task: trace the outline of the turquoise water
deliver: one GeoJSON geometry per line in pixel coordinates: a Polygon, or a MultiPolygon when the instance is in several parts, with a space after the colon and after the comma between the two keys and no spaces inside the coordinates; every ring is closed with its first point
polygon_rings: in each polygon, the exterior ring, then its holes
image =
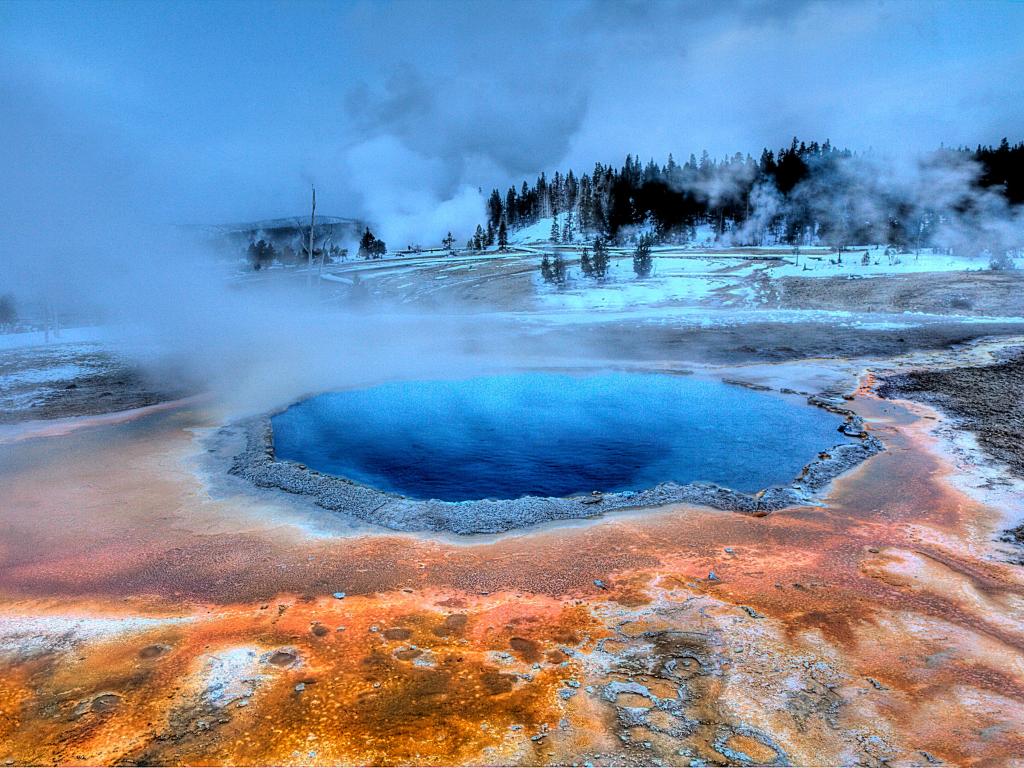
{"type": "Polygon", "coordinates": [[[535,496],[566,496],[598,490],[607,492],[648,488],[665,481],[710,481],[748,493],[792,480],[818,452],[839,442],[839,417],[789,398],[725,384],[674,375],[613,373],[576,376],[545,373],[526,373],[451,381],[419,381],[392,383],[361,390],[325,393],[298,403],[272,418],[276,456],[383,490],[418,499],[462,500],[535,496]]]}

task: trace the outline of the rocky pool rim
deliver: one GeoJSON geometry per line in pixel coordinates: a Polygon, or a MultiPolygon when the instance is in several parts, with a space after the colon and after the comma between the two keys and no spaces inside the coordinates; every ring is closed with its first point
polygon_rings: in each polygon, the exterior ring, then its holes
{"type": "MultiPolygon", "coordinates": [[[[885,449],[881,441],[866,431],[863,419],[846,406],[847,397],[833,391],[806,396],[806,404],[826,410],[845,418],[836,431],[848,438],[827,447],[812,458],[792,481],[748,494],[710,482],[697,481],[684,484],[664,482],[645,489],[560,497],[525,496],[514,499],[489,499],[454,501],[414,499],[312,469],[300,463],[276,457],[271,418],[291,405],[223,426],[216,434],[223,439],[240,439],[244,447],[232,451],[228,473],[257,488],[276,490],[308,500],[322,509],[347,515],[369,524],[405,533],[431,532],[464,535],[498,534],[552,522],[595,518],[609,512],[678,504],[690,504],[758,516],[789,507],[818,503],[820,494],[832,481],[885,449]]],[[[770,391],[774,390],[733,380],[722,380],[726,383],[770,391]]]]}

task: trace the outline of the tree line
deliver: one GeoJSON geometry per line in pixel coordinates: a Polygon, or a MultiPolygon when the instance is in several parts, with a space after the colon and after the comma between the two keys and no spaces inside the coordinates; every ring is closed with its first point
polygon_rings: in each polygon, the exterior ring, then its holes
{"type": "Polygon", "coordinates": [[[950,220],[975,222],[988,213],[982,193],[988,192],[1011,209],[1024,203],[1024,142],[1011,145],[1005,138],[997,147],[939,149],[927,159],[929,176],[915,188],[882,184],[876,177],[885,175],[885,159],[864,157],[826,142],[794,140],[776,151],[765,148],[758,159],[739,153],[717,160],[705,152],[679,164],[671,153],[663,165],[628,155],[621,167],[596,163],[590,173],[556,172],[550,179],[542,172],[533,183],[491,192],[486,205],[487,226],[480,225],[468,246],[478,248],[507,240],[507,233],[552,217],[551,241],[569,243],[599,237],[615,244],[634,239],[640,229],[651,234],[656,242],[685,242],[694,238],[698,225],[710,225],[717,238],[727,237],[732,245],[791,244],[825,244],[839,249],[852,244],[885,243],[902,250],[935,245],[935,234],[950,220]],[[940,179],[939,172],[953,173],[959,169],[969,169],[971,178],[961,194],[950,199],[929,200],[931,178],[940,179]]]}

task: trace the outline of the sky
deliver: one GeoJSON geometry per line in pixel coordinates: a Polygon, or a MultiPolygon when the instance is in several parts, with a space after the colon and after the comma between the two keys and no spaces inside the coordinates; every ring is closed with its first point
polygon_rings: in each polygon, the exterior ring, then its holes
{"type": "Polygon", "coordinates": [[[881,146],[903,152],[1024,138],[1024,2],[749,1],[745,2],[413,2],[6,2],[0,4],[0,260],[34,260],[73,236],[108,241],[126,226],[231,222],[298,214],[308,209],[309,186],[315,184],[322,213],[367,218],[393,240],[439,241],[445,230],[470,228],[483,218],[480,193],[560,168],[590,169],[595,161],[620,163],[627,152],[662,160],[707,150],[714,156],[786,146],[793,135],[861,150],[881,146]]]}

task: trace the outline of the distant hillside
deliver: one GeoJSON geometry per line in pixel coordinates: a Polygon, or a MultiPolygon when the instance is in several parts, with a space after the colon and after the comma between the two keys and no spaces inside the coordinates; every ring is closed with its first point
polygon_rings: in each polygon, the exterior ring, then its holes
{"type": "MultiPolygon", "coordinates": [[[[207,228],[211,235],[219,236],[235,240],[244,240],[246,245],[250,242],[260,239],[271,240],[282,245],[287,241],[299,235],[308,237],[310,219],[307,215],[263,220],[252,222],[212,225],[207,228]]],[[[365,225],[357,219],[318,215],[315,220],[314,237],[332,236],[337,240],[358,239],[365,225]]]]}
{"type": "MultiPolygon", "coordinates": [[[[308,215],[229,224],[212,225],[204,228],[216,246],[231,253],[260,261],[279,261],[286,264],[304,262],[308,248],[310,220],[308,215]]],[[[347,251],[346,245],[358,241],[366,225],[358,219],[316,215],[314,230],[314,255],[325,252],[328,261],[344,256],[347,251]]]]}

